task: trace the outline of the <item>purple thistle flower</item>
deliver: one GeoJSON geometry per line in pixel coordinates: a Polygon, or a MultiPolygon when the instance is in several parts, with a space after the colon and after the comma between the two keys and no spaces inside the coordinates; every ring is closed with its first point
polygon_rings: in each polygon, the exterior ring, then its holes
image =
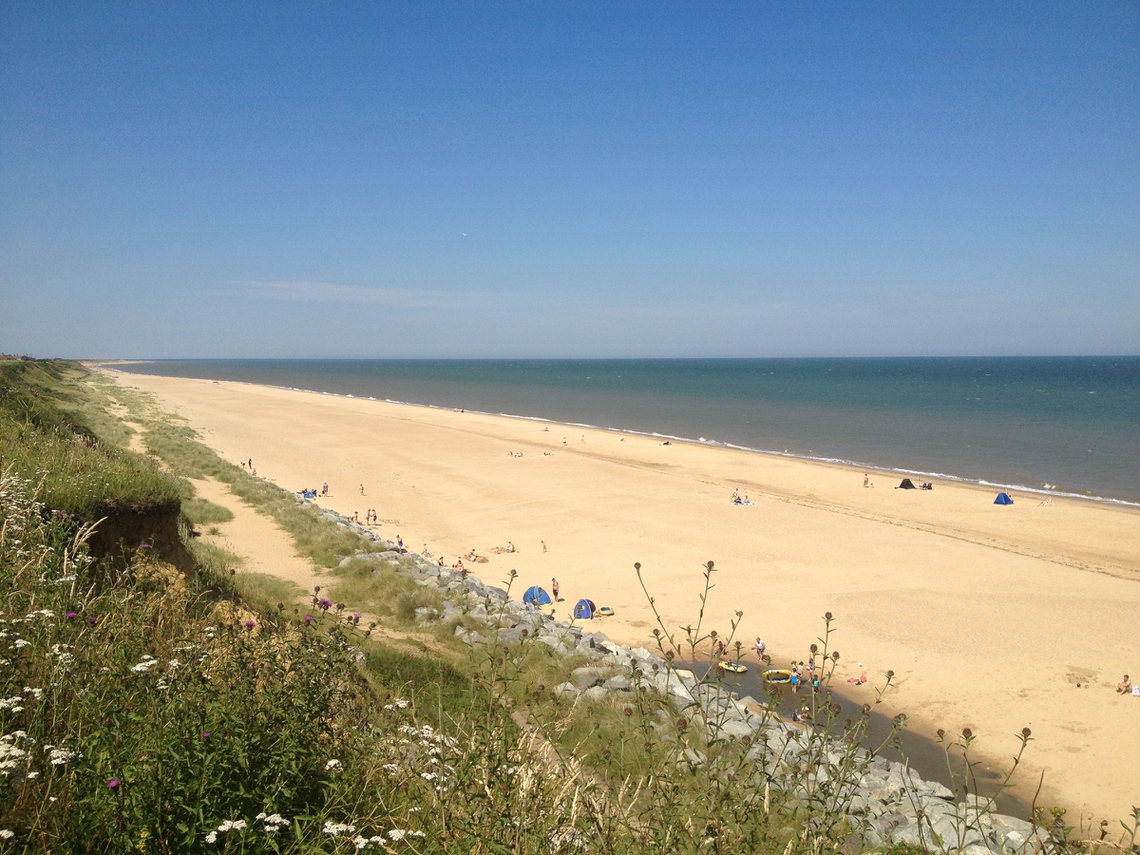
{"type": "Polygon", "coordinates": [[[122,782],[118,779],[109,779],[106,784],[109,789],[114,790],[118,789],[122,782]]]}
{"type": "Polygon", "coordinates": [[[77,613],[73,611],[70,611],[65,614],[66,619],[71,620],[77,617],[77,613]]]}
{"type": "Polygon", "coordinates": [[[314,620],[313,616],[309,615],[305,615],[304,620],[307,624],[311,624],[314,620]]]}
{"type": "Polygon", "coordinates": [[[248,620],[243,624],[247,629],[251,629],[255,627],[256,623],[252,620],[248,620]]]}
{"type": "Polygon", "coordinates": [[[97,622],[97,618],[93,616],[92,616],[87,619],[89,624],[94,626],[97,622]]]}
{"type": "Polygon", "coordinates": [[[210,738],[210,732],[208,731],[203,731],[202,736],[203,741],[208,741],[210,738]]]}

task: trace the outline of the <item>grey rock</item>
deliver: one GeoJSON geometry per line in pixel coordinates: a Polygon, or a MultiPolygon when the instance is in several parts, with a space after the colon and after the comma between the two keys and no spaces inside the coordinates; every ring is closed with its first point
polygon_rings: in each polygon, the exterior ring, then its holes
{"type": "Polygon", "coordinates": [[[498,641],[505,644],[512,644],[521,642],[522,638],[522,634],[520,629],[513,627],[504,627],[499,630],[497,636],[498,641]]]}
{"type": "Polygon", "coordinates": [[[607,690],[627,693],[633,691],[633,686],[627,677],[621,675],[617,675],[605,681],[604,686],[607,690]]]}
{"type": "Polygon", "coordinates": [[[585,690],[583,694],[591,700],[598,701],[602,700],[608,697],[608,693],[607,690],[600,686],[595,686],[585,690]]]}

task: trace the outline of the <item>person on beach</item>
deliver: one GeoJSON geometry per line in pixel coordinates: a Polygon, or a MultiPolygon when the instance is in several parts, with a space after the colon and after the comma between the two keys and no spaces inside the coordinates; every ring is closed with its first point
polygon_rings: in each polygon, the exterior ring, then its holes
{"type": "Polygon", "coordinates": [[[755,644],[755,648],[758,656],[758,658],[762,659],[764,655],[766,649],[766,645],[764,641],[761,637],[757,637],[755,644]]]}
{"type": "Polygon", "coordinates": [[[545,541],[540,541],[542,548],[542,552],[545,553],[548,551],[546,546],[545,541]]]}
{"type": "Polygon", "coordinates": [[[557,578],[552,578],[552,592],[554,601],[557,602],[559,601],[559,584],[557,578]]]}
{"type": "Polygon", "coordinates": [[[402,539],[402,536],[398,534],[397,539],[397,547],[399,551],[403,552],[404,548],[404,543],[402,539]]]}
{"type": "Polygon", "coordinates": [[[1129,675],[1125,674],[1122,681],[1118,684],[1117,693],[1122,694],[1128,694],[1132,691],[1132,686],[1129,675]]]}
{"type": "Polygon", "coordinates": [[[360,495],[365,495],[364,486],[362,483],[360,486],[360,495]]]}
{"type": "Polygon", "coordinates": [[[865,472],[864,478],[864,482],[863,484],[864,488],[868,488],[870,486],[870,482],[869,475],[865,472]]]}
{"type": "Polygon", "coordinates": [[[321,493],[322,497],[327,497],[328,493],[328,486],[327,482],[323,482],[322,491],[321,493]]]}
{"type": "Polygon", "coordinates": [[[512,542],[508,541],[507,551],[508,553],[512,553],[516,552],[516,550],[512,542]]]}

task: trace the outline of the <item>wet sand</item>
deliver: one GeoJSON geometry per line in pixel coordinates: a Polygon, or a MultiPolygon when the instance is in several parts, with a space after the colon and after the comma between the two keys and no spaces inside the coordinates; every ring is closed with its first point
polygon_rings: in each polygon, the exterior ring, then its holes
{"type": "Polygon", "coordinates": [[[1044,771],[1041,804],[1068,806],[1070,822],[1123,819],[1140,800],[1140,698],[1121,697],[1113,690],[1125,671],[1140,678],[1140,511],[1090,502],[1014,494],[1014,506],[993,506],[995,490],[938,482],[932,491],[893,490],[899,477],[870,471],[873,487],[864,487],[864,471],[773,456],[530,421],[247,385],[110,373],[122,383],[153,392],[163,407],[184,416],[208,444],[233,463],[252,459],[258,474],[292,491],[329,483],[330,495],[319,503],[348,515],[376,508],[384,535],[454,560],[473,549],[490,559],[473,570],[494,585],[518,570],[514,593],[559,578],[562,601],[554,607],[563,618],[580,596],[616,609],[602,629],[616,641],[650,644],[656,621],[632,565],[636,562],[667,628],[696,623],[704,563],[715,560],[714,586],[705,610],[705,625],[727,635],[737,610],[743,612],[737,636],[748,647],[762,634],[777,665],[804,658],[823,630],[823,612],[834,613],[832,648],[841,651],[838,680],[853,700],[896,672],[880,711],[907,713],[912,732],[973,730],[976,756],[991,770],[1008,764],[1023,726],[1034,734],[1017,778],[1019,799],[1029,802],[1044,771]],[[729,502],[734,488],[754,503],[740,507],[729,502]],[[870,681],[861,688],[845,682],[862,674],[870,681]],[[512,541],[517,553],[495,553],[512,541]]]}

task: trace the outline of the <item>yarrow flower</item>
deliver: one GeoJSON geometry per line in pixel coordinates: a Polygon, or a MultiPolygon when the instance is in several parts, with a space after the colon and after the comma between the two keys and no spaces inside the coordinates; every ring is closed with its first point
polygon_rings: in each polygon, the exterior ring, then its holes
{"type": "Polygon", "coordinates": [[[326,771],[331,771],[338,772],[343,771],[343,765],[340,760],[335,758],[327,761],[325,767],[326,771]]]}
{"type": "Polygon", "coordinates": [[[257,815],[256,820],[263,822],[264,830],[270,834],[274,834],[284,827],[288,827],[291,823],[280,815],[276,813],[267,815],[263,812],[257,815]]]}
{"type": "Polygon", "coordinates": [[[356,828],[354,825],[343,823],[335,823],[331,821],[326,821],[322,829],[323,833],[332,835],[349,834],[355,832],[356,828]]]}

